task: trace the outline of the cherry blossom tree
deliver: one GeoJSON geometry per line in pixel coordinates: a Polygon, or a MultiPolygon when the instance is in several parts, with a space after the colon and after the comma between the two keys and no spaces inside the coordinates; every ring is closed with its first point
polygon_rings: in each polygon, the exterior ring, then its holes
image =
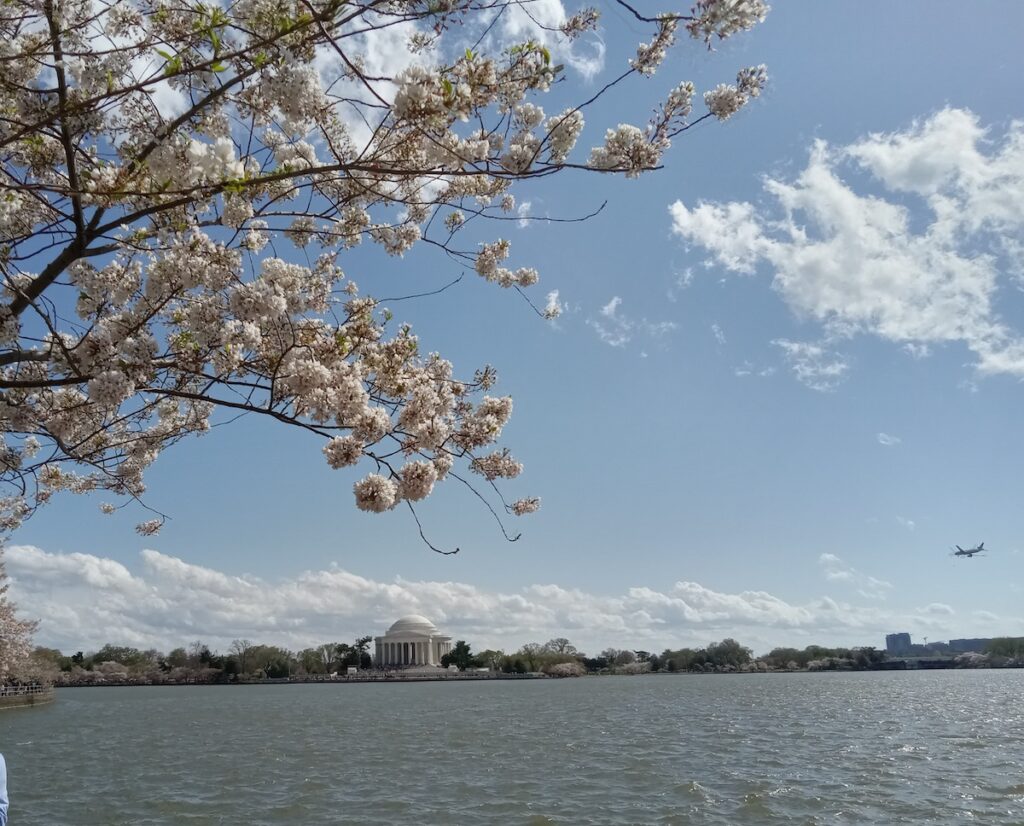
{"type": "MultiPolygon", "coordinates": [[[[165,448],[229,415],[253,413],[309,432],[332,468],[365,467],[353,490],[357,508],[377,513],[415,504],[449,476],[471,485],[475,473],[492,496],[522,468],[508,450],[495,447],[512,412],[512,398],[490,394],[497,376],[489,365],[463,377],[342,270],[346,251],[367,240],[396,257],[421,244],[526,299],[539,274],[531,266],[512,266],[510,243],[498,237],[475,246],[460,244],[466,225],[514,211],[513,184],[572,170],[636,176],[659,167],[673,139],[704,119],[727,120],[766,84],[764,67],[750,67],[703,95],[704,114],[693,115],[695,86],[680,82],[645,125],[617,124],[581,158],[575,148],[589,106],[625,81],[654,74],[670,49],[688,38],[706,44],[753,27],[769,11],[763,0],[701,0],[689,11],[648,18],[620,0],[620,9],[651,28],[651,37],[613,80],[575,105],[547,115],[537,101],[568,73],[556,58],[598,28],[599,13],[587,8],[554,24],[534,12],[535,0],[241,0],[221,4],[182,0],[8,0],[0,11],[0,251],[4,296],[0,304],[0,534],[9,533],[58,492],[107,494],[106,513],[143,497],[145,471],[165,448]],[[517,15],[533,35],[513,43],[499,36],[501,19],[517,15]],[[381,71],[381,43],[399,51],[381,71]]],[[[496,516],[534,512],[540,501],[529,497],[491,507],[496,516]]],[[[164,519],[156,511],[137,531],[155,534],[164,519]]]]}
{"type": "Polygon", "coordinates": [[[1,548],[0,549],[0,685],[4,684],[13,676],[17,676],[28,661],[31,651],[32,636],[36,628],[36,622],[17,619],[16,606],[6,597],[9,585],[1,548]]]}

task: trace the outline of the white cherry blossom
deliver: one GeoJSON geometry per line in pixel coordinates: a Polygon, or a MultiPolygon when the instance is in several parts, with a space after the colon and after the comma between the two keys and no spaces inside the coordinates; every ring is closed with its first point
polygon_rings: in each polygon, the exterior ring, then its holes
{"type": "Polygon", "coordinates": [[[393,508],[398,501],[398,492],[397,485],[391,480],[379,474],[370,474],[363,479],[355,483],[354,490],[357,507],[361,510],[377,513],[384,512],[393,508]]]}
{"type": "MultiPolygon", "coordinates": [[[[578,168],[636,176],[661,164],[673,138],[689,125],[694,87],[685,79],[675,87],[646,128],[620,124],[588,155],[578,147],[591,88],[572,89],[572,75],[552,57],[570,40],[598,30],[598,11],[584,7],[539,37],[501,45],[489,36],[494,13],[486,4],[398,2],[365,5],[242,0],[231,5],[127,0],[104,4],[17,0],[0,17],[0,144],[4,148],[0,205],[0,539],[60,493],[103,493],[102,513],[118,512],[146,496],[145,473],[165,448],[244,412],[302,429],[339,473],[363,476],[353,487],[357,508],[376,513],[422,502],[466,466],[489,482],[513,480],[523,467],[498,443],[512,413],[511,397],[496,395],[494,369],[448,362],[398,317],[347,275],[349,251],[366,241],[390,257],[432,247],[499,287],[521,293],[540,315],[553,319],[561,308],[556,289],[541,310],[527,296],[542,276],[528,261],[511,261],[511,244],[487,231],[486,219],[517,220],[515,193],[531,179],[578,168]],[[372,31],[407,32],[400,70],[384,76],[365,46],[372,31]],[[557,79],[561,85],[559,114],[545,115],[544,97],[557,79]]],[[[652,75],[664,65],[683,17],[692,36],[710,41],[752,27],[768,10],[761,0],[701,0],[688,18],[682,9],[642,21],[648,32],[622,77],[652,75]]],[[[752,67],[705,98],[713,115],[724,120],[765,86],[765,67],[752,67]]],[[[505,513],[529,514],[540,501],[527,497],[509,505],[489,483],[505,513]]],[[[359,255],[360,283],[375,285],[371,257],[359,255]]],[[[165,522],[163,516],[138,523],[139,534],[153,536],[165,522]]]]}

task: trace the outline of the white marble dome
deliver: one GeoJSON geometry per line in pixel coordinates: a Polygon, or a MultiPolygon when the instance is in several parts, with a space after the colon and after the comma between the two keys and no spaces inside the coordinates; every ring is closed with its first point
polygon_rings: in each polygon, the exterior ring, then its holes
{"type": "Polygon", "coordinates": [[[452,650],[452,638],[444,634],[428,619],[420,615],[407,615],[399,619],[391,625],[385,635],[375,638],[375,653],[374,660],[378,668],[390,668],[415,666],[419,667],[439,665],[443,657],[452,650]]]}
{"type": "Polygon", "coordinates": [[[391,625],[388,630],[387,635],[409,633],[422,634],[427,636],[440,634],[439,629],[428,619],[419,615],[409,615],[401,618],[391,625]]]}

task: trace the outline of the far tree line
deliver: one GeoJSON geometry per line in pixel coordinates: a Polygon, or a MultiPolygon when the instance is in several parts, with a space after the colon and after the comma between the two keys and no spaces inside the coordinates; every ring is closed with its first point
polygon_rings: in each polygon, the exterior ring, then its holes
{"type": "MultiPolygon", "coordinates": [[[[237,638],[222,655],[200,641],[165,652],[108,644],[94,652],[67,655],[54,648],[35,647],[29,669],[32,679],[66,685],[84,685],[102,683],[205,683],[291,679],[326,679],[347,674],[351,667],[365,672],[376,668],[369,651],[372,637],[362,636],[349,643],[326,643],[297,651],[237,638]]],[[[552,676],[577,676],[597,674],[769,672],[773,671],[870,670],[885,667],[886,653],[873,647],[828,647],[813,644],[804,648],[778,647],[756,658],[751,649],[730,638],[699,648],[666,649],[660,653],[637,649],[607,648],[590,657],[565,638],[559,636],[544,643],[528,643],[511,652],[491,648],[474,652],[468,642],[459,639],[440,663],[445,667],[516,674],[543,673],[552,676]]],[[[993,639],[983,656],[992,664],[1024,663],[1024,637],[993,639]]],[[[970,665],[980,665],[976,653],[970,665]]]]}
{"type": "Polygon", "coordinates": [[[595,656],[589,656],[578,650],[567,638],[555,638],[543,644],[530,643],[511,653],[493,650],[486,650],[457,662],[460,668],[472,666],[515,673],[540,672],[561,676],[608,673],[683,672],[713,672],[824,669],[871,669],[885,660],[885,653],[872,648],[830,648],[814,645],[803,650],[778,648],[760,657],[755,657],[751,649],[730,638],[699,648],[666,649],[660,653],[637,649],[606,648],[595,656]]]}
{"type": "Polygon", "coordinates": [[[273,645],[255,643],[247,639],[234,639],[226,653],[218,653],[201,641],[194,641],[186,647],[178,647],[165,654],[157,650],[107,644],[97,651],[87,654],[81,651],[68,655],[54,648],[36,647],[32,658],[37,670],[43,670],[50,681],[68,685],[111,682],[184,683],[201,683],[317,677],[346,672],[349,668],[368,669],[373,666],[369,650],[372,636],[362,636],[350,643],[340,642],[326,643],[296,651],[273,645]]]}

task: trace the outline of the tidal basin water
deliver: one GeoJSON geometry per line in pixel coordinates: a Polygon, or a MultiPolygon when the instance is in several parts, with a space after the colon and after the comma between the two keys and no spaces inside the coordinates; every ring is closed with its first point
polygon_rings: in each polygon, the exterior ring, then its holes
{"type": "Polygon", "coordinates": [[[50,707],[0,712],[0,747],[8,759],[12,826],[75,824],[641,824],[1024,823],[1024,671],[946,671],[936,672],[621,677],[509,682],[64,689],[50,707]]]}

